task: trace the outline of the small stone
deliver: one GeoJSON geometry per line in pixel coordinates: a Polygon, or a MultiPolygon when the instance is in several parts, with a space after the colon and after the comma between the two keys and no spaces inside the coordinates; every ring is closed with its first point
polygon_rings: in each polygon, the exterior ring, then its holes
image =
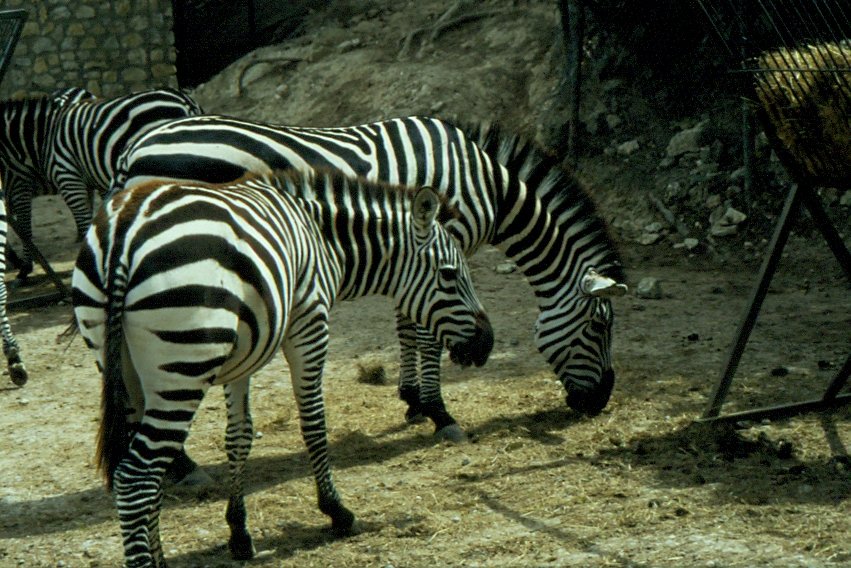
{"type": "Polygon", "coordinates": [[[672,158],[675,158],[683,154],[694,152],[699,152],[704,135],[706,121],[702,121],[692,128],[683,130],[672,137],[666,149],[666,155],[672,158]]]}
{"type": "Polygon", "coordinates": [[[615,148],[618,154],[623,156],[627,156],[631,155],[639,149],[639,143],[637,139],[633,139],[620,144],[615,148]]]}
{"type": "Polygon", "coordinates": [[[695,238],[685,238],[682,242],[674,244],[674,249],[685,249],[689,251],[694,250],[699,244],[699,240],[695,238]]]}
{"type": "Polygon", "coordinates": [[[661,237],[661,235],[657,233],[644,233],[638,240],[639,244],[644,245],[651,245],[657,242],[661,237]]]}
{"type": "Polygon", "coordinates": [[[668,169],[674,166],[675,162],[673,158],[669,156],[665,156],[658,165],[659,169],[668,169]]]}
{"type": "Polygon", "coordinates": [[[747,215],[731,207],[724,208],[720,206],[713,210],[709,217],[711,226],[710,233],[714,236],[725,236],[737,233],[737,226],[747,219],[747,215]]]}
{"type": "Polygon", "coordinates": [[[706,207],[713,210],[718,207],[721,203],[721,198],[718,194],[713,194],[708,197],[706,201],[706,207]]]}
{"type": "Polygon", "coordinates": [[[605,117],[606,122],[610,130],[614,130],[620,125],[622,121],[618,115],[612,114],[607,114],[605,117]]]}
{"type": "Polygon", "coordinates": [[[731,183],[737,183],[745,178],[746,171],[745,167],[740,167],[730,173],[728,178],[731,183]]]}
{"type": "Polygon", "coordinates": [[[636,297],[644,299],[662,299],[662,288],[659,280],[654,277],[645,277],[640,280],[636,288],[636,297]]]}
{"type": "Polygon", "coordinates": [[[509,262],[505,262],[497,265],[493,270],[498,274],[510,274],[516,271],[517,267],[516,264],[509,262]]]}

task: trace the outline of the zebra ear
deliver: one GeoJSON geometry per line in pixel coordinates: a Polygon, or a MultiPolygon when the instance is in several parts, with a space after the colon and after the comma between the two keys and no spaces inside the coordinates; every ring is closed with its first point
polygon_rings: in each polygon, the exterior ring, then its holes
{"type": "Polygon", "coordinates": [[[627,284],[618,283],[614,280],[598,273],[593,269],[589,269],[582,278],[580,288],[584,294],[597,297],[611,297],[622,296],[626,294],[628,290],[627,284]]]}
{"type": "Polygon", "coordinates": [[[430,231],[439,210],[439,201],[436,193],[431,187],[425,186],[419,189],[415,194],[412,211],[416,228],[419,233],[423,234],[430,231]]]}

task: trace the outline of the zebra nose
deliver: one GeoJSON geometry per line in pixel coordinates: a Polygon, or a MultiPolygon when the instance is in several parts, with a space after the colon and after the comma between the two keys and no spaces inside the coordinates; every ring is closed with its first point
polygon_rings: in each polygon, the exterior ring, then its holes
{"type": "Polygon", "coordinates": [[[613,369],[607,369],[602,372],[600,382],[596,385],[587,387],[575,385],[571,385],[568,389],[566,400],[567,405],[574,410],[590,416],[595,416],[601,413],[606,406],[610,398],[614,386],[615,376],[613,369]]]}
{"type": "Polygon", "coordinates": [[[485,364],[494,345],[494,338],[492,326],[486,314],[481,312],[476,315],[476,328],[472,337],[465,341],[456,344],[450,347],[450,360],[455,363],[464,366],[474,365],[479,367],[485,364]]]}

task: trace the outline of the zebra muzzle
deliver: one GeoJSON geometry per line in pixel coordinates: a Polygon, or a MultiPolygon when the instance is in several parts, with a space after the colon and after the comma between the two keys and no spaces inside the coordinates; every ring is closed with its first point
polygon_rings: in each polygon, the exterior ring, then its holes
{"type": "Polygon", "coordinates": [[[472,365],[479,367],[485,364],[493,347],[494,341],[493,329],[487,315],[480,313],[476,317],[476,327],[475,332],[472,337],[465,341],[457,343],[449,347],[450,359],[453,363],[459,364],[466,367],[472,365]]]}

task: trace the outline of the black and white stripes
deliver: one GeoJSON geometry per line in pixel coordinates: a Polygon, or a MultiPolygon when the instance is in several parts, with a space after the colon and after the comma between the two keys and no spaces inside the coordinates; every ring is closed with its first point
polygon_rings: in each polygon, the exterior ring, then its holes
{"type": "MultiPolygon", "coordinates": [[[[314,128],[269,125],[220,116],[203,116],[178,120],[149,133],[132,147],[118,171],[112,192],[156,177],[217,182],[232,180],[248,172],[264,173],[277,168],[334,168],[346,173],[384,182],[434,186],[459,213],[445,225],[458,239],[468,255],[487,243],[494,244],[515,260],[532,285],[541,311],[536,328],[536,343],[568,391],[567,402],[572,408],[595,415],[606,406],[614,384],[611,356],[612,309],[608,297],[626,292],[620,259],[592,202],[577,180],[532,144],[515,136],[504,136],[492,127],[476,127],[465,131],[435,118],[409,117],[350,127],[314,128]]],[[[426,349],[427,340],[418,342],[418,333],[410,320],[400,316],[398,325],[402,347],[400,394],[409,404],[409,420],[422,413],[434,420],[438,432],[454,437],[460,431],[440,398],[439,350],[426,349]]]]}
{"type": "Polygon", "coordinates": [[[94,193],[103,194],[110,185],[120,154],[144,132],[169,120],[200,114],[202,110],[189,96],[172,89],[156,89],[110,99],[98,99],[82,88],[61,89],[46,97],[0,102],[0,116],[3,122],[0,128],[0,170],[6,191],[8,212],[25,244],[19,278],[25,278],[32,268],[31,254],[26,245],[32,239],[31,221],[32,199],[36,195],[59,193],[72,212],[80,238],[84,234],[90,220],[94,193]]]}
{"type": "Polygon", "coordinates": [[[492,331],[474,291],[464,259],[453,238],[435,221],[441,202],[429,187],[415,193],[322,173],[314,179],[284,174],[220,186],[147,182],[125,190],[105,202],[87,234],[73,274],[73,303],[79,328],[104,375],[103,414],[98,447],[99,461],[114,492],[123,534],[127,566],[164,566],[158,534],[162,475],[181,449],[204,393],[214,384],[226,384],[228,415],[226,446],[231,475],[231,495],[226,516],[231,529],[230,549],[234,557],[244,559],[254,555],[243,502],[242,473],[253,436],[248,404],[248,378],[282,348],[288,362],[303,433],[317,485],[320,510],[331,516],[334,529],[347,531],[354,517],[341,503],[329,471],[321,379],[327,349],[329,310],[335,301],[373,293],[393,297],[398,311],[429,330],[460,364],[484,364],[493,344],[492,331]]]}

